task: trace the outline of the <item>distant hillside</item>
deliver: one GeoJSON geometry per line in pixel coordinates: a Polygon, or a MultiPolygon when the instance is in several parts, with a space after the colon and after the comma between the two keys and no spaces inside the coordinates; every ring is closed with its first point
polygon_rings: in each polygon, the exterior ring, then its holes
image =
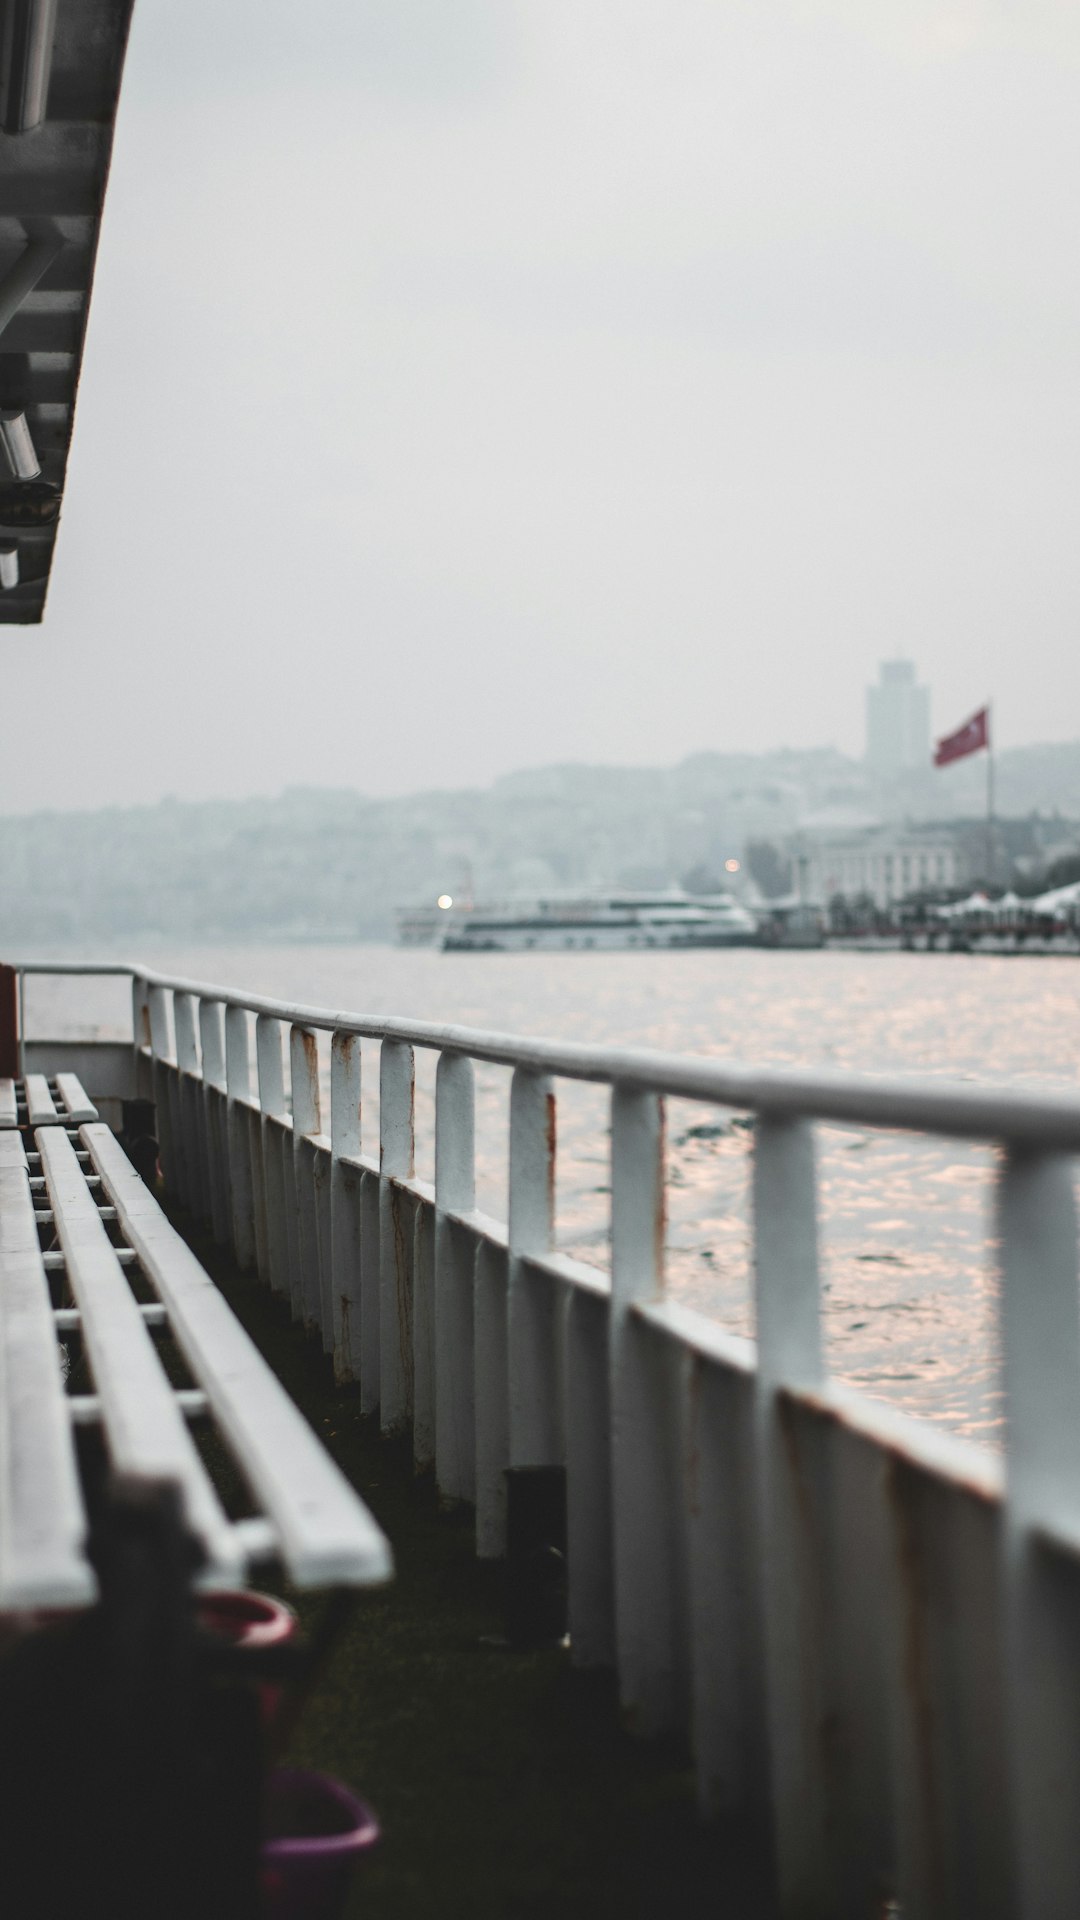
{"type": "MultiPolygon", "coordinates": [[[[698,865],[718,868],[750,839],[779,839],[806,818],[931,817],[982,810],[985,772],[977,761],[877,788],[860,764],[830,750],[762,755],[699,754],[668,770],[558,765],[506,776],[484,791],[431,792],[380,802],[350,791],[292,789],[272,799],[159,805],[88,813],[43,813],[0,820],[0,937],[9,951],[38,943],[99,942],[138,934],[182,938],[377,938],[391,932],[394,907],[472,888],[478,898],[553,887],[664,884],[698,865]]],[[[998,756],[998,802],[1002,814],[1056,811],[1080,819],[1080,743],[1018,750],[998,756]]]]}

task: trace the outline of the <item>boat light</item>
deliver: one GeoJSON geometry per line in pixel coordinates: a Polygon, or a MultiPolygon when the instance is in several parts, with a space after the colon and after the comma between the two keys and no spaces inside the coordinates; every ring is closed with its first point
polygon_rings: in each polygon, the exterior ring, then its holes
{"type": "Polygon", "coordinates": [[[38,478],[41,470],[25,414],[22,410],[2,409],[0,413],[0,438],[12,472],[17,479],[28,480],[38,478]]]}
{"type": "Polygon", "coordinates": [[[728,858],[725,862],[725,868],[728,873],[735,873],[740,871],[741,862],[735,858],[728,858]]]}
{"type": "Polygon", "coordinates": [[[451,908],[453,904],[452,896],[447,894],[443,894],[438,897],[437,904],[439,908],[445,910],[451,908]]]}
{"type": "Polygon", "coordinates": [[[0,82],[4,128],[9,134],[27,131],[39,127],[45,116],[52,60],[58,0],[9,0],[0,27],[0,82]]]}
{"type": "Polygon", "coordinates": [[[16,587],[19,583],[19,562],[17,544],[5,543],[0,546],[0,589],[6,590],[16,587]]]}

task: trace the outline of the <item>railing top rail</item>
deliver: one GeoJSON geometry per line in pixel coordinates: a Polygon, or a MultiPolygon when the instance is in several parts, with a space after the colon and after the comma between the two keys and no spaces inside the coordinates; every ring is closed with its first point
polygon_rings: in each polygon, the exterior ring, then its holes
{"type": "Polygon", "coordinates": [[[756,1113],[860,1126],[916,1131],[980,1142],[1028,1146],[1080,1154],[1080,1096],[903,1076],[883,1078],[821,1070],[757,1067],[733,1061],[644,1049],[547,1040],[450,1024],[360,1014],[290,1002],[160,972],[137,963],[32,961],[11,962],[20,974],[133,975],[155,985],[315,1030],[348,1032],[374,1040],[392,1039],[425,1049],[465,1054],[475,1060],[579,1080],[620,1085],[756,1113]]]}

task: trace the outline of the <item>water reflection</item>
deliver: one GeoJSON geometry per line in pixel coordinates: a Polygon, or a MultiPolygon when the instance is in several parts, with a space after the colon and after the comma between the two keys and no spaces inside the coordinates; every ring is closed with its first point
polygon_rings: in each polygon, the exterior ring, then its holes
{"type": "MultiPolygon", "coordinates": [[[[156,964],[201,978],[327,1006],[449,1020],[519,1033],[652,1046],[774,1065],[824,1065],[878,1074],[909,1073],[1076,1089],[1080,1022],[1076,960],[927,955],[701,953],[691,954],[459,956],[371,947],[204,948],[158,956],[156,964]]],[[[989,1150],[913,1136],[821,1127],[819,1145],[824,1323],[830,1365],[837,1374],[901,1407],[966,1434],[992,1440],[999,1426],[989,1150]]],[[[671,1291],[741,1332],[753,1333],[749,1283],[748,1173],[753,1131],[747,1117],[673,1101],[668,1114],[669,1218],[666,1264],[671,1291]]],[[[610,1178],[607,1098],[599,1088],[559,1083],[558,1242],[581,1258],[606,1267],[610,1178]]],[[[128,987],[41,981],[29,989],[32,1031],[125,1031],[128,987]]],[[[509,1074],[499,1068],[477,1068],[478,1205],[505,1219],[509,1074]]],[[[417,1170],[432,1176],[434,1059],[417,1059],[417,1170]]],[[[364,1151],[376,1151],[378,1126],[377,1049],[364,1046],[364,1151]]]]}

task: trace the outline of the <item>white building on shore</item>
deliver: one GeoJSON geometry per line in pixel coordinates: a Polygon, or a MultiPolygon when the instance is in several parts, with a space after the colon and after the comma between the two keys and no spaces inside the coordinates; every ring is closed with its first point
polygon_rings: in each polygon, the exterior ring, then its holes
{"type": "Polygon", "coordinates": [[[943,829],[882,825],[845,830],[803,831],[789,842],[794,887],[805,904],[824,907],[839,894],[849,900],[869,896],[879,908],[887,907],[917,893],[946,891],[962,884],[957,846],[952,836],[943,829]]]}

